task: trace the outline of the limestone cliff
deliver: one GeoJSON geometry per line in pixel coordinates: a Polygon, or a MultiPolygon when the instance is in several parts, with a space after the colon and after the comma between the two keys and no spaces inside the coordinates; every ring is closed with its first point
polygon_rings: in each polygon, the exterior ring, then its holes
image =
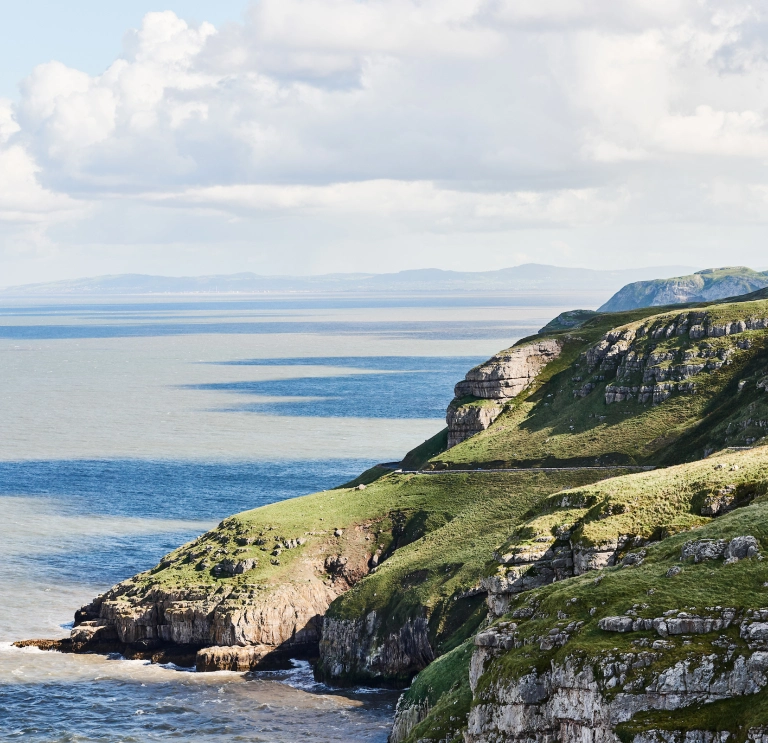
{"type": "Polygon", "coordinates": [[[232,516],[215,529],[167,556],[156,569],[120,583],[78,611],[69,641],[59,644],[58,649],[79,652],[122,652],[131,657],[165,658],[177,655],[192,657],[198,670],[247,670],[285,661],[289,657],[316,657],[324,615],[332,602],[368,573],[375,560],[375,547],[370,546],[373,523],[347,524],[349,528],[306,532],[293,538],[278,533],[273,524],[232,516]]]}
{"type": "Polygon", "coordinates": [[[449,428],[448,441],[449,448],[477,433],[488,428],[503,410],[503,403],[513,398],[530,386],[545,366],[559,356],[562,349],[562,342],[555,339],[545,339],[508,349],[469,371],[464,379],[455,386],[455,398],[448,408],[446,419],[449,428]]]}
{"type": "Polygon", "coordinates": [[[574,396],[586,397],[601,381],[611,380],[605,389],[605,404],[630,400],[657,405],[676,393],[695,394],[697,387],[694,378],[719,370],[732,362],[734,355],[751,348],[752,340],[744,333],[768,328],[768,317],[747,315],[736,321],[719,321],[716,315],[706,311],[699,310],[673,315],[663,315],[648,322],[639,323],[610,331],[584,354],[588,372],[581,387],[573,392],[574,396]],[[659,350],[656,345],[669,338],[682,339],[676,347],[659,350]],[[741,336],[731,341],[728,336],[741,336]]]}
{"type": "MultiPolygon", "coordinates": [[[[738,656],[726,652],[714,653],[694,659],[663,663],[663,650],[640,649],[626,653],[602,653],[600,657],[587,659],[571,656],[541,672],[533,671],[512,680],[492,683],[483,689],[479,703],[472,708],[464,738],[467,743],[488,743],[522,741],[576,743],[586,740],[607,743],[621,743],[615,729],[639,713],[654,710],[671,711],[760,692],[768,685],[768,653],[761,650],[738,656]]],[[[472,660],[469,680],[476,691],[485,666],[495,655],[496,646],[513,640],[508,632],[487,632],[476,637],[477,650],[472,660]]],[[[655,731],[647,731],[634,738],[634,743],[655,738],[655,731]]],[[[693,731],[685,730],[681,733],[687,741],[693,731]]],[[[758,733],[756,728],[750,733],[754,741],[758,733]]],[[[759,734],[764,736],[767,726],[759,734]]]]}
{"type": "Polygon", "coordinates": [[[405,684],[419,671],[426,667],[434,658],[434,653],[429,641],[427,618],[408,619],[394,632],[383,632],[381,618],[373,611],[363,618],[356,620],[325,619],[320,646],[320,659],[317,666],[318,674],[321,678],[338,681],[367,681],[405,684]]]}

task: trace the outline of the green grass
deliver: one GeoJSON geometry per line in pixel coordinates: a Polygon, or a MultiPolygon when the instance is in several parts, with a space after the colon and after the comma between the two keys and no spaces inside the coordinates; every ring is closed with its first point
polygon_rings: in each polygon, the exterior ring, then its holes
{"type": "MultiPolygon", "coordinates": [[[[751,533],[768,549],[768,446],[745,452],[730,452],[702,461],[647,473],[626,475],[543,498],[516,531],[526,538],[506,542],[507,550],[551,531],[563,522],[585,521],[574,541],[597,542],[623,534],[653,534],[658,524],[678,524],[690,516],[686,531],[668,536],[656,534],[657,543],[646,546],[647,555],[642,566],[609,568],[586,574],[517,595],[513,600],[509,615],[498,621],[516,621],[521,639],[529,641],[524,647],[508,651],[492,662],[482,678],[473,703],[493,702],[498,687],[533,671],[541,674],[570,655],[594,666],[596,674],[609,656],[637,651],[636,639],[658,639],[653,632],[624,634],[602,632],[596,625],[602,617],[620,615],[639,603],[644,605],[638,616],[657,617],[672,609],[708,614],[707,606],[730,606],[740,611],[768,606],[768,560],[744,560],[729,566],[718,560],[697,565],[680,563],[681,545],[693,538],[727,539],[751,533]],[[696,516],[705,493],[730,483],[756,496],[750,505],[713,520],[696,516]],[[538,638],[575,620],[585,624],[563,648],[541,651],[538,638]],[[627,511],[604,519],[599,518],[607,502],[627,504],[627,511]],[[530,619],[513,618],[511,613],[527,605],[536,612],[530,619]],[[682,572],[671,579],[665,576],[671,565],[682,565],[682,572]],[[585,508],[559,508],[564,496],[585,508]]],[[[694,729],[686,726],[709,719],[732,731],[747,720],[761,720],[758,711],[750,717],[723,718],[737,723],[729,727],[708,706],[671,714],[651,713],[621,728],[622,732],[644,730],[664,719],[668,729],[694,729]]],[[[678,660],[714,653],[722,655],[722,649],[711,644],[723,632],[690,638],[670,637],[673,645],[656,665],[629,676],[628,680],[665,669],[678,660]]],[[[425,690],[429,683],[418,676],[408,693],[410,705],[428,697],[430,707],[438,708],[425,690]]],[[[726,632],[741,654],[749,652],[735,627],[726,632]]],[[[749,705],[743,700],[731,700],[723,709],[743,710],[749,705]]],[[[434,709],[418,729],[424,732],[433,722],[434,709]]]]}
{"type": "MultiPolygon", "coordinates": [[[[525,604],[537,607],[531,619],[518,619],[521,638],[534,638],[546,634],[552,628],[573,621],[582,621],[585,625],[564,647],[548,651],[540,650],[537,642],[504,654],[493,662],[481,681],[476,699],[487,699],[493,696],[498,683],[517,678],[532,671],[542,672],[555,663],[562,663],[566,656],[576,656],[599,669],[605,655],[637,651],[633,641],[643,637],[656,638],[653,633],[608,633],[598,629],[597,624],[602,617],[620,615],[639,603],[645,607],[637,614],[644,617],[657,617],[672,609],[708,613],[707,606],[729,606],[741,611],[765,606],[768,592],[763,585],[768,579],[768,563],[751,558],[726,566],[722,560],[685,565],[681,573],[673,578],[666,577],[667,569],[677,563],[683,543],[692,538],[732,538],[737,535],[750,534],[756,537],[764,548],[768,545],[768,504],[765,500],[714,521],[696,532],[677,535],[647,548],[648,554],[642,566],[627,568],[607,568],[601,571],[602,580],[597,581],[593,572],[517,596],[513,610],[525,604]]],[[[682,637],[669,638],[675,647],[664,653],[657,667],[666,669],[677,660],[718,651],[710,644],[721,632],[712,635],[694,636],[689,646],[682,637]]],[[[739,645],[740,652],[747,652],[746,645],[735,630],[729,632],[732,641],[739,645]]]]}
{"type": "Polygon", "coordinates": [[[527,520],[522,521],[499,550],[504,553],[531,543],[536,539],[547,538],[554,541],[556,533],[565,526],[572,528],[571,542],[585,547],[602,544],[628,534],[650,539],[692,529],[712,521],[700,513],[707,497],[726,487],[733,487],[735,495],[743,502],[764,495],[768,486],[768,446],[745,452],[727,452],[693,463],[647,472],[612,478],[594,485],[558,493],[543,500],[527,520]]]}
{"type": "Polygon", "coordinates": [[[472,694],[469,682],[469,664],[474,647],[472,641],[465,641],[461,645],[441,656],[416,677],[413,684],[404,694],[400,704],[409,707],[426,702],[429,709],[428,717],[413,728],[404,743],[415,743],[419,741],[444,741],[460,743],[463,739],[458,731],[465,726],[472,702],[472,694]]]}
{"type": "MultiPolygon", "coordinates": [[[[768,433],[768,427],[756,425],[741,426],[747,420],[768,422],[768,396],[755,386],[768,367],[768,336],[765,331],[750,331],[731,336],[693,340],[686,336],[655,340],[649,334],[633,343],[633,348],[641,354],[669,352],[678,355],[690,348],[713,354],[727,350],[733,352],[728,365],[717,371],[704,371],[688,380],[696,384],[696,394],[678,393],[659,405],[642,404],[634,400],[605,405],[605,388],[610,384],[640,385],[640,379],[617,382],[610,373],[589,369],[582,354],[597,342],[619,320],[618,328],[655,327],[667,325],[681,314],[680,310],[650,316],[650,310],[597,316],[573,333],[552,334],[565,342],[562,355],[546,367],[533,386],[506,405],[506,409],[489,428],[434,458],[431,466],[466,467],[486,466],[507,467],[624,464],[666,465],[691,460],[728,445],[741,445],[768,433]],[[589,381],[595,388],[584,398],[574,396],[574,392],[589,381]],[[745,351],[737,345],[749,339],[753,347],[745,351]],[[740,380],[748,381],[742,393],[737,392],[740,380]]],[[[719,324],[751,316],[768,317],[768,301],[709,306],[705,309],[712,322],[719,324]]]]}

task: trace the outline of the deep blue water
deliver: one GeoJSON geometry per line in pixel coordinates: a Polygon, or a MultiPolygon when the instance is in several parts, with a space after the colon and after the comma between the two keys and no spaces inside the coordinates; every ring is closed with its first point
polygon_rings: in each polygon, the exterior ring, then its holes
{"type": "Polygon", "coordinates": [[[287,461],[209,462],[127,459],[122,460],[99,459],[95,460],[71,460],[0,462],[0,495],[41,496],[58,500],[64,513],[194,520],[219,520],[231,514],[300,495],[334,487],[352,479],[365,469],[375,464],[375,460],[341,459],[287,461]]]}
{"type": "Polygon", "coordinates": [[[240,412],[245,411],[267,413],[274,415],[404,419],[425,418],[444,419],[446,408],[453,396],[453,387],[466,371],[485,359],[481,357],[406,357],[377,356],[373,357],[337,357],[282,359],[259,359],[228,362],[234,365],[271,366],[327,366],[355,368],[367,373],[323,377],[312,376],[289,379],[189,385],[195,389],[288,398],[307,397],[306,401],[292,399],[264,402],[238,402],[220,409],[240,412]],[[375,373],[368,370],[379,370],[390,373],[375,373]]]}
{"type": "MultiPolygon", "coordinates": [[[[44,498],[55,506],[56,513],[68,516],[81,515],[209,522],[216,522],[234,513],[336,486],[347,481],[374,464],[373,460],[343,459],[266,462],[202,463],[191,461],[73,460],[0,462],[0,509],[3,495],[44,498]]],[[[23,556],[26,573],[38,575],[41,580],[108,586],[156,564],[163,555],[197,535],[201,528],[173,529],[157,532],[79,536],[73,545],[70,540],[62,541],[58,550],[38,552],[32,550],[23,556]]]]}

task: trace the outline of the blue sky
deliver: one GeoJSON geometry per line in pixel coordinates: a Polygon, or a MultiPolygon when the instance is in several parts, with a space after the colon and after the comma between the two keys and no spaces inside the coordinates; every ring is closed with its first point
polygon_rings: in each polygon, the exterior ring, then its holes
{"type": "Polygon", "coordinates": [[[38,64],[54,60],[95,75],[104,71],[120,53],[122,40],[127,29],[140,27],[145,13],[158,10],[172,10],[191,22],[209,21],[218,26],[229,21],[241,20],[249,0],[170,0],[157,3],[140,0],[72,0],[65,2],[46,0],[0,0],[3,21],[0,25],[0,46],[2,57],[0,68],[0,97],[17,98],[19,82],[38,64]]]}
{"type": "Polygon", "coordinates": [[[741,264],[764,267],[768,203],[768,9],[745,0],[431,0],[175,0],[156,5],[101,0],[3,2],[0,32],[0,285],[113,273],[204,274],[252,271],[265,274],[395,270],[408,268],[493,269],[531,261],[598,268],[741,264]]]}

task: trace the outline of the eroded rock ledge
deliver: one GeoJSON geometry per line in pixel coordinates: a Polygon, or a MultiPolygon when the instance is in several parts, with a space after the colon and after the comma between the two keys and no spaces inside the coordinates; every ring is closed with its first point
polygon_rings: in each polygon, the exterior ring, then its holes
{"type": "Polygon", "coordinates": [[[196,667],[200,671],[225,670],[243,671],[285,665],[290,657],[317,658],[324,614],[332,602],[368,573],[375,560],[368,524],[318,532],[292,539],[270,535],[270,526],[254,533],[233,517],[206,534],[170,554],[153,570],[122,582],[76,612],[74,629],[66,640],[37,640],[20,643],[50,650],[80,653],[120,653],[129,657],[196,667]],[[278,567],[286,550],[291,554],[290,572],[278,567]],[[174,577],[185,569],[186,580],[177,582],[160,576],[174,577]],[[266,575],[281,570],[279,582],[266,575]],[[190,566],[200,580],[189,580],[190,566]],[[268,572],[258,566],[268,563],[268,572]]]}
{"type": "Polygon", "coordinates": [[[562,343],[555,339],[545,339],[526,345],[512,348],[500,353],[468,372],[465,378],[454,387],[455,398],[448,409],[446,420],[449,428],[448,441],[449,448],[489,427],[503,410],[503,403],[513,398],[532,384],[543,368],[561,354],[562,343]]]}
{"type": "Polygon", "coordinates": [[[429,641],[427,620],[423,617],[408,620],[395,631],[387,631],[381,618],[373,611],[362,619],[348,620],[326,617],[320,644],[320,658],[317,668],[318,675],[322,678],[338,680],[367,680],[377,682],[384,680],[389,684],[405,684],[418,672],[427,666],[435,657],[429,641]]]}

